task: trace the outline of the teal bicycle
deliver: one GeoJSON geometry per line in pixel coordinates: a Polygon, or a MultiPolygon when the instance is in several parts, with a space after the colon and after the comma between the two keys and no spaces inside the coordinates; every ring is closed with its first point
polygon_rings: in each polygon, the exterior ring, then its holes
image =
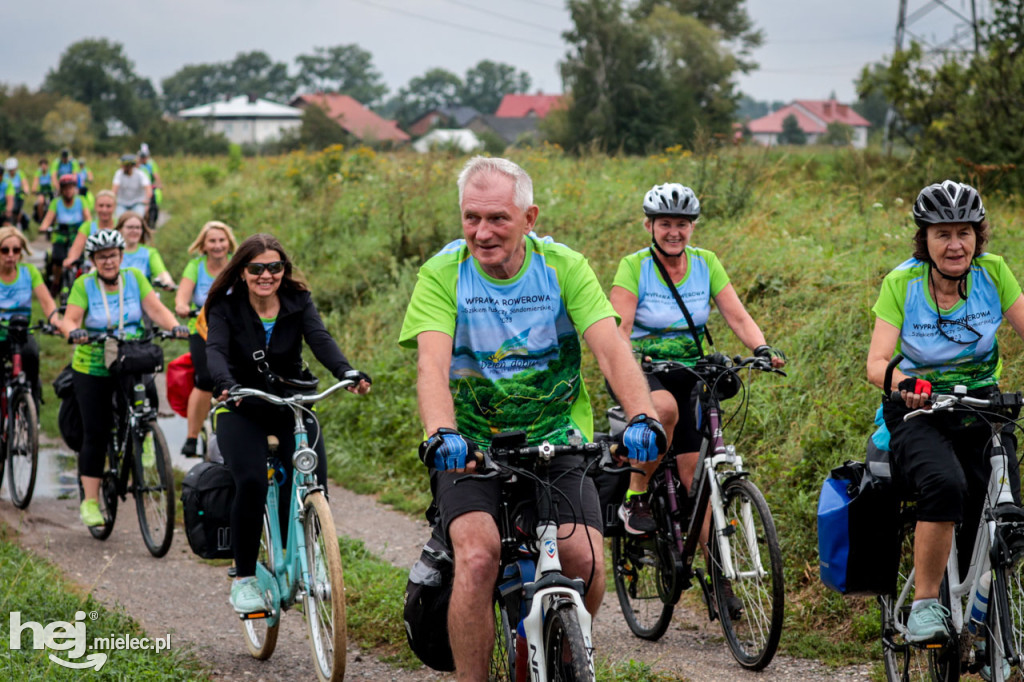
{"type": "MultiPolygon", "coordinates": [[[[230,390],[228,401],[250,397],[259,398],[272,404],[292,408],[295,421],[295,449],[292,455],[291,505],[288,516],[287,549],[282,544],[278,510],[280,505],[278,486],[270,485],[268,489],[256,575],[266,606],[264,611],[240,615],[247,646],[252,656],[260,660],[267,660],[275,650],[281,613],[301,601],[308,628],[318,679],[325,681],[343,680],[345,671],[347,639],[343,572],[337,535],[323,486],[317,482],[314,474],[318,461],[317,453],[310,447],[304,417],[316,418],[315,412],[308,407],[340,389],[354,386],[356,382],[344,379],[318,394],[282,397],[252,388],[238,387],[230,390]]],[[[268,476],[273,476],[274,467],[268,458],[268,476]]]]}

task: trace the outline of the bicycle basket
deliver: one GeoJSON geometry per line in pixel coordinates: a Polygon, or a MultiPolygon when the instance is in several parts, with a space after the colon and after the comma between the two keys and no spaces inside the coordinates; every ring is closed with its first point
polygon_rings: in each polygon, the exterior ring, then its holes
{"type": "Polygon", "coordinates": [[[451,551],[444,539],[439,526],[435,526],[430,539],[424,546],[419,559],[411,569],[405,592],[403,615],[408,643],[414,654],[426,665],[435,670],[451,672],[455,670],[448,632],[448,610],[453,586],[454,570],[451,551]]]}

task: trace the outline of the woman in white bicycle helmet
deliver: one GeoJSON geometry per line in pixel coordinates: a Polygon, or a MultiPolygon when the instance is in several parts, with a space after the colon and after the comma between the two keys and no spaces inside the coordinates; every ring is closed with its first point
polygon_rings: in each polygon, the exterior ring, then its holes
{"type": "MultiPolygon", "coordinates": [[[[656,361],[673,361],[692,366],[703,355],[707,340],[706,326],[713,299],[733,333],[755,354],[771,358],[772,364],[778,367],[785,365],[785,355],[766,344],[765,337],[740,300],[715,253],[689,245],[702,209],[700,201],[691,188],[676,182],[653,186],[643,197],[644,228],[650,236],[651,246],[632,253],[620,261],[609,298],[621,318],[620,333],[631,342],[635,353],[656,361]],[[689,324],[663,273],[686,306],[693,328],[689,324]]],[[[677,460],[681,480],[688,488],[692,483],[701,437],[696,425],[690,397],[696,382],[692,372],[678,371],[647,376],[654,405],[668,435],[669,443],[679,453],[677,460]]],[[[648,482],[657,465],[657,461],[630,463],[646,473],[632,473],[626,499],[619,512],[628,533],[641,534],[655,529],[646,493],[648,482]]]]}
{"type": "MultiPolygon", "coordinates": [[[[887,365],[898,352],[904,356],[892,376],[892,388],[900,391],[901,400],[883,399],[883,416],[889,432],[893,462],[907,490],[917,498],[915,545],[915,600],[907,625],[912,643],[943,642],[949,635],[946,623],[949,611],[936,601],[956,523],[962,523],[960,549],[972,547],[989,474],[989,459],[984,453],[991,432],[983,421],[945,412],[941,419],[924,416],[903,422],[908,412],[925,406],[933,393],[950,393],[954,385],[965,385],[970,395],[986,398],[996,393],[1002,364],[996,334],[1004,317],[1024,339],[1024,298],[1019,284],[1003,259],[985,251],[990,229],[978,190],[966,184],[948,180],[922,188],[912,209],[918,229],[913,240],[913,254],[885,277],[874,310],[876,319],[867,361],[868,380],[882,389],[887,365]]],[[[1011,488],[1019,501],[1019,481],[1015,457],[1011,457],[1011,488]]],[[[1009,433],[1003,437],[1010,452],[1015,452],[1015,441],[1009,433]]]]}
{"type": "MultiPolygon", "coordinates": [[[[90,333],[106,332],[124,339],[139,338],[143,333],[143,312],[157,325],[166,330],[174,331],[179,338],[188,338],[188,329],[178,323],[171,311],[164,306],[144,275],[135,268],[120,269],[125,243],[121,234],[115,230],[104,230],[87,237],[85,251],[94,266],[93,271],[76,279],[70,292],[63,323],[63,332],[71,342],[79,344],[74,350],[72,364],[75,397],[82,415],[83,441],[78,455],[79,473],[84,496],[80,510],[81,519],[86,526],[103,525],[104,521],[97,501],[111,425],[111,399],[115,392],[122,407],[131,392],[123,383],[131,378],[112,377],[104,361],[104,346],[99,344],[85,344],[90,333]]],[[[156,403],[155,387],[150,380],[146,382],[152,405],[156,403]]]]}

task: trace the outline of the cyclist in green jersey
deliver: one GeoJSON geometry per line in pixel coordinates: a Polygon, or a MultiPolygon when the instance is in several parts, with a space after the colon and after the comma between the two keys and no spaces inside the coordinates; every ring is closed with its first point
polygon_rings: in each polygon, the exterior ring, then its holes
{"type": "MultiPolygon", "coordinates": [[[[580,376],[582,335],[631,418],[624,441],[635,459],[653,459],[664,449],[665,435],[656,418],[643,375],[616,327],[616,316],[584,256],[533,232],[540,210],[533,203],[532,179],[521,167],[506,159],[475,157],[464,167],[458,181],[463,236],[423,264],[398,340],[403,347],[418,349],[417,392],[421,422],[429,435],[421,454],[430,468],[439,521],[452,546],[456,569],[447,623],[458,679],[486,679],[494,637],[493,593],[499,563],[500,541],[497,519],[500,482],[465,478],[476,467],[468,453],[488,446],[492,433],[524,429],[529,445],[566,443],[572,430],[589,440],[594,435],[590,400],[580,376]]],[[[585,605],[594,614],[604,593],[603,522],[594,482],[570,466],[556,480],[560,494],[558,548],[564,574],[585,581],[585,605]]]]}
{"type": "Polygon", "coordinates": [[[60,177],[60,196],[53,200],[40,226],[40,233],[49,233],[53,245],[50,257],[51,292],[56,294],[60,283],[62,267],[72,241],[80,226],[91,221],[91,215],[81,198],[77,196],[77,180],[73,174],[66,174],[60,177]],[[50,227],[56,223],[55,231],[50,227]]]}
{"type": "MultiPolygon", "coordinates": [[[[927,407],[932,393],[949,394],[956,385],[966,386],[968,395],[984,399],[998,394],[1002,363],[996,334],[1004,318],[1024,340],[1024,298],[1022,288],[1002,257],[984,251],[991,232],[979,192],[969,185],[949,180],[923,188],[912,209],[918,229],[913,240],[913,255],[885,276],[875,307],[876,321],[868,353],[867,378],[882,389],[887,365],[898,352],[905,357],[892,374],[892,388],[900,391],[901,401],[886,399],[881,407],[896,471],[907,495],[915,498],[915,597],[907,623],[909,641],[920,644],[945,641],[949,636],[949,610],[937,600],[956,524],[962,524],[957,536],[962,567],[975,538],[991,468],[987,452],[991,435],[988,424],[966,412],[955,412],[938,419],[902,419],[909,411],[927,407]]],[[[1010,486],[1015,500],[1020,501],[1015,438],[1011,432],[1002,435],[1010,466],[1010,486]]]]}
{"type": "MultiPolygon", "coordinates": [[[[637,352],[656,361],[673,361],[692,366],[702,356],[706,337],[706,324],[714,301],[732,331],[754,354],[770,357],[775,367],[785,365],[785,355],[767,345],[763,333],[742,304],[715,253],[689,245],[700,213],[700,203],[691,188],[675,183],[655,186],[645,194],[643,205],[645,229],[651,237],[651,246],[623,258],[614,279],[609,299],[621,319],[619,330],[637,352]],[[665,281],[666,272],[687,309],[689,321],[665,281]]],[[[670,446],[675,445],[680,479],[688,488],[692,485],[701,439],[690,398],[697,379],[689,371],[682,369],[673,372],[647,375],[647,379],[657,413],[666,427],[670,446]]],[[[626,500],[619,512],[629,533],[640,534],[656,530],[646,495],[648,481],[658,465],[656,461],[632,463],[645,474],[632,473],[626,500]]]]}
{"type": "Polygon", "coordinates": [[[0,194],[3,198],[5,210],[5,216],[4,223],[19,226],[24,229],[28,227],[27,217],[23,217],[22,210],[25,198],[31,189],[23,172],[19,170],[17,158],[9,156],[4,163],[4,173],[0,183],[0,194]]]}
{"type": "Polygon", "coordinates": [[[34,213],[36,222],[41,222],[47,207],[54,197],[54,187],[49,169],[49,161],[44,158],[40,158],[38,164],[38,168],[33,179],[32,191],[36,196],[34,213]]]}
{"type": "Polygon", "coordinates": [[[141,144],[138,154],[138,164],[139,170],[145,173],[150,179],[152,190],[152,196],[146,217],[148,224],[154,229],[158,228],[159,209],[162,205],[162,183],[156,162],[151,158],[149,147],[145,142],[141,144]]]}
{"type": "Polygon", "coordinates": [[[151,244],[152,240],[152,231],[146,223],[144,218],[137,214],[129,211],[123,214],[117,221],[116,228],[123,236],[126,244],[124,254],[123,267],[134,267],[138,269],[152,282],[172,290],[177,288],[176,284],[168,271],[160,254],[151,244]]]}
{"type": "Polygon", "coordinates": [[[98,231],[115,229],[114,214],[115,206],[114,193],[110,190],[100,190],[95,197],[95,206],[96,220],[82,223],[79,227],[74,240],[68,250],[68,254],[63,263],[64,268],[70,267],[82,257],[87,238],[98,231]]]}

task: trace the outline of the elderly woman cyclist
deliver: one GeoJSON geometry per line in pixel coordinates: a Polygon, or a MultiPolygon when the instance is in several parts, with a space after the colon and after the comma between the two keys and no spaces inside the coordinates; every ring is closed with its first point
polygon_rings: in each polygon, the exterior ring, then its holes
{"type": "MultiPolygon", "coordinates": [[[[107,332],[127,339],[140,337],[143,313],[163,329],[174,331],[179,338],[188,337],[187,327],[179,325],[172,312],[163,305],[142,273],[133,268],[120,270],[125,244],[120,232],[105,230],[89,237],[86,243],[86,253],[94,267],[93,272],[78,278],[72,287],[64,317],[63,332],[72,343],[86,343],[90,332],[107,332]]],[[[112,377],[104,362],[103,345],[89,344],[76,346],[72,361],[75,396],[82,416],[83,428],[83,442],[79,455],[79,473],[84,496],[80,510],[81,519],[86,526],[102,525],[104,521],[98,505],[98,495],[111,426],[111,395],[125,401],[130,394],[121,389],[120,378],[112,377]]],[[[149,388],[151,401],[155,401],[154,389],[149,388]]]]}
{"type": "MultiPolygon", "coordinates": [[[[18,228],[7,226],[0,229],[0,319],[8,320],[15,315],[31,316],[33,294],[38,300],[45,319],[60,328],[61,321],[55,317],[58,311],[56,305],[35,265],[24,261],[24,257],[32,253],[25,237],[18,228]]],[[[34,336],[30,336],[22,351],[23,366],[32,387],[37,404],[42,394],[39,379],[39,348],[34,336]]],[[[7,354],[6,330],[0,330],[0,354],[7,354]]]]}
{"type": "MultiPolygon", "coordinates": [[[[229,389],[238,385],[280,394],[280,387],[267,378],[270,373],[282,378],[299,378],[303,371],[303,339],[314,355],[337,379],[354,379],[357,383],[348,390],[363,395],[370,390],[369,377],[352,368],[323,324],[307,286],[298,276],[279,241],[270,234],[256,234],[245,240],[210,289],[206,305],[208,321],[207,356],[220,401],[227,400],[229,389]],[[257,351],[266,359],[262,366],[253,358],[257,351]]],[[[252,397],[218,408],[216,430],[222,453],[235,481],[236,491],[231,512],[231,531],[237,575],[230,592],[230,603],[237,613],[248,613],[264,608],[264,601],[254,578],[268,483],[266,464],[269,434],[279,439],[278,457],[290,481],[292,448],[294,422],[291,412],[252,397]]],[[[323,438],[315,424],[311,424],[309,438],[318,452],[317,479],[326,487],[327,466],[323,438]]],[[[288,517],[287,491],[280,507],[282,522],[288,517]]]]}
{"type": "MultiPolygon", "coordinates": [[[[944,413],[941,419],[926,417],[902,421],[909,410],[925,407],[932,393],[949,393],[955,384],[965,385],[970,395],[986,398],[996,392],[1002,364],[995,334],[1005,316],[1017,334],[1024,338],[1024,302],[1018,282],[1001,257],[984,251],[990,230],[979,193],[971,186],[949,180],[923,188],[912,209],[918,228],[913,240],[913,255],[885,276],[874,310],[876,321],[867,358],[868,380],[882,388],[886,367],[896,352],[905,357],[893,374],[893,387],[899,389],[902,401],[883,401],[883,416],[889,432],[895,467],[907,490],[917,495],[917,522],[915,534],[915,598],[908,621],[908,640],[917,643],[944,642],[949,635],[947,620],[949,611],[936,600],[951,546],[954,524],[962,522],[961,547],[972,547],[989,473],[989,459],[983,455],[990,434],[985,423],[964,415],[944,413]]],[[[1020,499],[1015,457],[1011,457],[1011,485],[1015,499],[1020,499]]],[[[1016,448],[1012,433],[1002,435],[1008,448],[1016,448]]]]}
{"type": "MultiPolygon", "coordinates": [[[[653,360],[673,361],[692,366],[702,356],[706,338],[706,324],[711,312],[711,300],[715,302],[732,331],[755,354],[770,358],[773,365],[779,368],[785,364],[785,355],[766,344],[765,337],[740,300],[715,253],[689,245],[700,213],[700,202],[691,188],[675,183],[654,186],[643,199],[644,227],[651,237],[651,246],[627,256],[620,261],[609,299],[621,318],[620,333],[632,343],[634,351],[653,360]],[[685,305],[693,327],[689,323],[669,286],[674,288],[685,305]]],[[[697,381],[692,372],[682,369],[667,373],[649,374],[647,378],[656,411],[667,432],[669,446],[680,453],[676,459],[681,482],[689,488],[692,484],[701,438],[689,399],[697,381]]],[[[630,463],[645,472],[632,474],[626,499],[619,512],[628,533],[639,534],[656,530],[646,494],[648,482],[657,465],[657,461],[630,463]]],[[[701,543],[707,539],[705,526],[701,543]]]]}

